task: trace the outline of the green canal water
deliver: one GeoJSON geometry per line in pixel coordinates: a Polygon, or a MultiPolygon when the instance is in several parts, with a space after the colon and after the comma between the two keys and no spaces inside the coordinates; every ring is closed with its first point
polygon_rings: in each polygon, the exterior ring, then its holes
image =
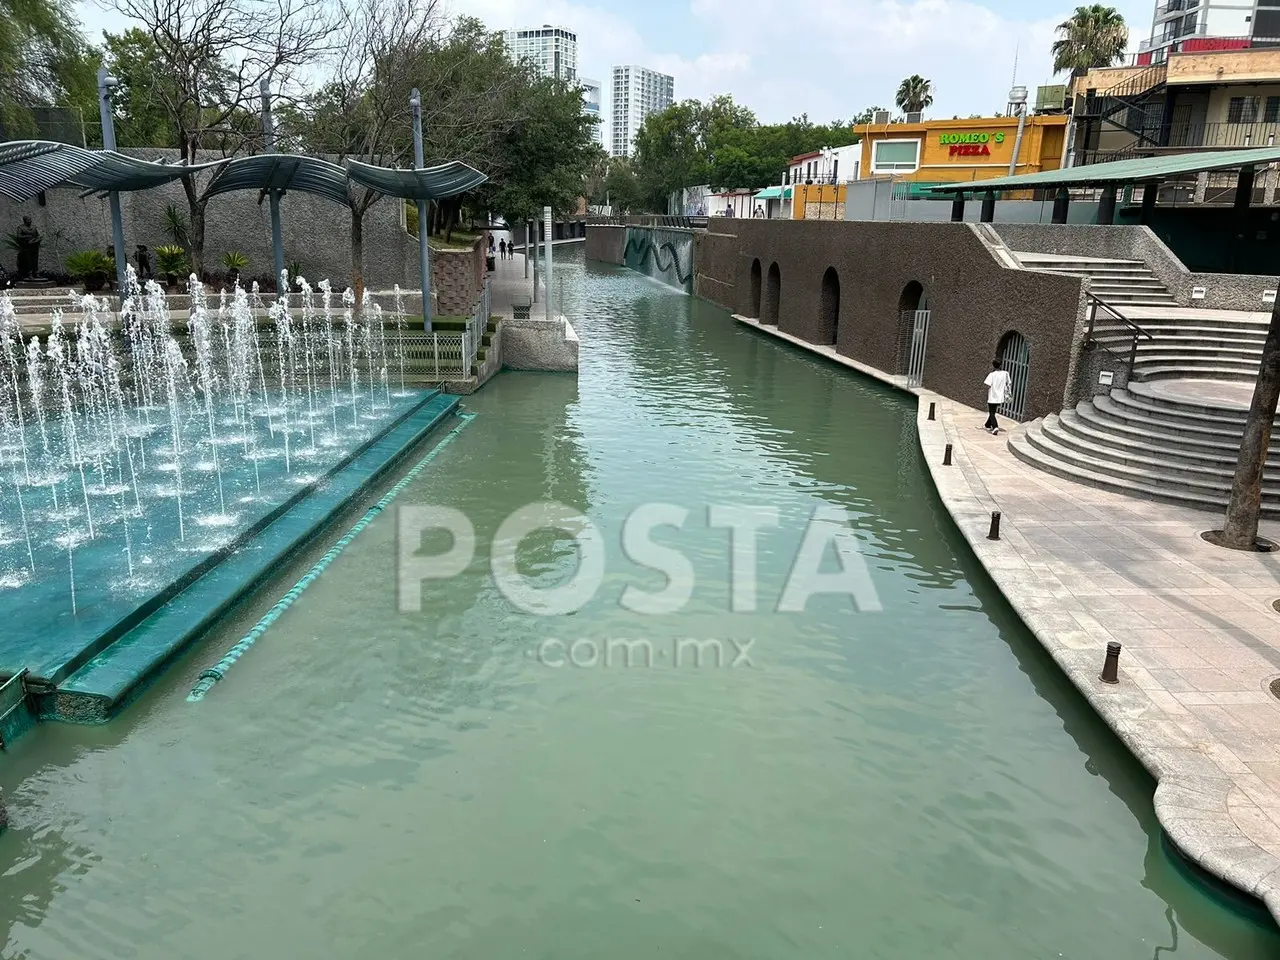
{"type": "MultiPolygon", "coordinates": [[[[455,506],[473,520],[483,546],[459,576],[424,586],[422,613],[397,612],[395,512],[382,514],[200,704],[184,700],[192,682],[306,567],[283,572],[274,593],[245,608],[115,722],[96,728],[47,725],[13,746],[0,762],[14,826],[0,840],[0,954],[7,958],[549,958],[879,958],[944,960],[1277,958],[1280,938],[1268,923],[1196,882],[1164,849],[1150,804],[1153,785],[1050,663],[969,554],[933,492],[917,449],[912,402],[735,325],[725,313],[623,270],[586,265],[579,254],[556,268],[583,344],[581,377],[504,373],[466,404],[478,416],[396,502],[455,506]],[[513,509],[544,498],[584,511],[602,531],[608,557],[604,588],[575,615],[539,618],[518,612],[492,584],[485,560],[492,532],[513,509]],[[883,610],[856,612],[847,597],[814,597],[803,614],[774,612],[810,513],[823,503],[846,508],[883,610]],[[682,611],[643,616],[619,605],[624,588],[659,590],[665,578],[626,559],[618,531],[633,507],[660,500],[690,510],[685,526],[654,537],[690,557],[697,587],[682,611]],[[728,532],[708,527],[707,509],[713,506],[774,506],[782,523],[759,538],[757,613],[730,611],[728,532]],[[748,645],[751,665],[673,662],[681,637],[748,645]],[[655,660],[591,665],[590,651],[619,640],[649,640],[655,660]],[[578,667],[545,654],[577,642],[578,667]]],[[[577,564],[572,543],[548,533],[526,539],[519,566],[544,585],[562,581],[577,564]]],[[[423,552],[447,548],[448,536],[427,536],[423,552]]]]}

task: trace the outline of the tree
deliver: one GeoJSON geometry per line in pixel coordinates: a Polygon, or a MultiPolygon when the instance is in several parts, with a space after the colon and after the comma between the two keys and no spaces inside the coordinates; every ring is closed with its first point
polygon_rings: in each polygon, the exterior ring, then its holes
{"type": "MultiPolygon", "coordinates": [[[[268,79],[277,90],[292,90],[299,71],[315,62],[328,43],[337,23],[327,0],[110,0],[110,5],[122,15],[138,22],[155,47],[148,53],[165,82],[154,84],[155,104],[166,114],[183,163],[200,163],[207,151],[228,157],[262,142],[257,121],[260,81],[268,79]]],[[[188,206],[190,249],[193,269],[199,273],[203,267],[208,178],[184,177],[182,182],[188,206]]]]}
{"type": "Polygon", "coordinates": [[[1272,428],[1280,395],[1280,299],[1273,307],[1268,332],[1263,346],[1261,363],[1243,433],[1223,530],[1218,542],[1223,546],[1243,550],[1253,549],[1257,540],[1261,503],[1261,488],[1272,428]]]}
{"type": "Polygon", "coordinates": [[[1059,38],[1051,45],[1055,73],[1070,72],[1074,75],[1082,74],[1091,68],[1111,66],[1123,60],[1128,40],[1128,29],[1122,16],[1114,7],[1093,4],[1077,7],[1071,17],[1057,26],[1055,31],[1059,38]]]}
{"type": "Polygon", "coordinates": [[[875,114],[884,110],[884,108],[877,106],[873,106],[865,109],[854,116],[850,123],[852,125],[865,125],[873,122],[875,114]]]}
{"type": "Polygon", "coordinates": [[[165,74],[165,68],[158,46],[151,36],[136,27],[117,35],[104,33],[104,59],[118,84],[112,93],[113,118],[117,143],[121,147],[178,147],[177,131],[164,104],[178,99],[173,80],[165,74]]]}
{"type": "Polygon", "coordinates": [[[95,54],[85,43],[75,26],[77,19],[68,0],[0,0],[0,138],[33,133],[37,130],[31,108],[54,105],[77,105],[92,111],[96,102],[94,72],[97,66],[95,54]]]}
{"type": "Polygon", "coordinates": [[[907,113],[921,112],[932,105],[934,101],[931,82],[917,74],[904,79],[899,86],[895,98],[895,103],[902,112],[907,113]]]}
{"type": "Polygon", "coordinates": [[[610,160],[608,173],[604,183],[606,199],[615,213],[629,213],[641,209],[641,190],[639,181],[631,166],[630,161],[625,157],[615,157],[610,160]]]}
{"type": "Polygon", "coordinates": [[[709,182],[715,147],[734,131],[757,127],[756,117],[749,109],[735,103],[731,97],[723,94],[704,104],[696,100],[683,101],[647,118],[636,135],[634,164],[645,200],[654,209],[665,209],[669,195],[685,188],[709,182]]]}
{"type": "Polygon", "coordinates": [[[527,86],[510,93],[511,122],[496,144],[489,182],[482,187],[477,201],[500,214],[510,225],[540,216],[542,207],[549,205],[557,214],[571,210],[586,191],[588,178],[598,154],[597,121],[583,111],[580,88],[561,79],[535,76],[524,68],[507,65],[531,80],[527,86]]]}
{"type": "MultiPolygon", "coordinates": [[[[389,0],[356,0],[342,10],[342,22],[327,81],[304,101],[300,110],[283,112],[285,130],[311,152],[333,154],[341,160],[350,157],[381,166],[413,165],[411,91],[419,81],[419,66],[426,50],[439,48],[446,23],[435,0],[404,6],[389,0]]],[[[347,181],[347,202],[350,214],[351,281],[358,301],[363,297],[363,229],[365,213],[384,195],[347,181]]]]}

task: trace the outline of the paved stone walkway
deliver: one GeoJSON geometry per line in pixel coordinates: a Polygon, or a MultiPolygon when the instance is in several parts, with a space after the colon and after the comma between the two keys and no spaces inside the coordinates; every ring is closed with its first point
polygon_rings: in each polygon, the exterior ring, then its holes
{"type": "MultiPolygon", "coordinates": [[[[1022,427],[1010,422],[1005,436],[992,437],[980,428],[986,413],[916,388],[920,444],[943,501],[986,569],[1034,634],[1124,742],[1159,782],[1153,802],[1159,821],[1176,846],[1206,869],[1263,900],[1280,921],[1280,702],[1267,689],[1280,674],[1280,615],[1270,605],[1280,594],[1280,554],[1244,554],[1211,547],[1198,534],[1221,523],[1218,515],[1123,496],[1053,477],[1015,459],[1005,444],[1022,427]],[[1121,642],[1120,684],[1108,686],[1098,679],[1108,641],[1121,642]],[[987,540],[992,510],[1002,512],[1000,541],[987,540]],[[953,444],[953,466],[942,466],[944,445],[953,444]],[[928,404],[935,403],[938,420],[927,420],[928,404]]],[[[832,359],[904,388],[901,380],[839,356],[832,359]]],[[[826,356],[832,353],[740,317],[746,323],[826,356]]],[[[1263,534],[1280,539],[1280,523],[1263,524],[1263,534]]]]}

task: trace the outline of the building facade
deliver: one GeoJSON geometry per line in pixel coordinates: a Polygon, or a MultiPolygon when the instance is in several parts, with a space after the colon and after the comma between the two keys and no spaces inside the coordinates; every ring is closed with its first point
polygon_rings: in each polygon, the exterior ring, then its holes
{"type": "Polygon", "coordinates": [[[635,136],[647,115],[668,108],[674,101],[674,81],[672,77],[640,66],[628,65],[613,67],[611,94],[611,138],[608,151],[614,156],[632,156],[635,136]]]}
{"type": "Polygon", "coordinates": [[[855,127],[853,132],[861,136],[860,178],[883,177],[928,183],[946,183],[985,179],[1010,175],[1012,162],[1014,173],[1025,174],[1061,168],[1068,118],[1059,115],[1027,116],[1020,145],[1017,136],[1019,121],[1016,116],[963,119],[930,119],[915,123],[866,124],[855,127]]]}
{"type": "Polygon", "coordinates": [[[860,174],[862,146],[856,142],[838,147],[830,147],[791,158],[786,181],[794,184],[809,181],[816,183],[839,183],[857,180],[860,174]]]}
{"type": "Polygon", "coordinates": [[[1280,43],[1280,3],[1275,0],[1156,0],[1150,37],[1140,42],[1137,60],[1138,65],[1162,63],[1172,54],[1244,49],[1260,44],[1273,45],[1280,43]]]}
{"type": "Polygon", "coordinates": [[[1235,149],[1273,145],[1280,137],[1280,46],[1210,50],[1181,46],[1168,47],[1161,62],[1111,68],[1096,68],[1073,81],[1074,133],[1072,148],[1075,165],[1190,150],[1235,149]]]}
{"type": "Polygon", "coordinates": [[[526,61],[531,62],[542,75],[572,82],[577,81],[578,58],[576,33],[561,26],[546,24],[540,27],[516,29],[503,31],[504,44],[509,54],[515,62],[526,61]]]}
{"type": "Polygon", "coordinates": [[[583,77],[579,77],[578,83],[582,88],[584,111],[599,122],[595,135],[602,145],[606,142],[601,106],[602,100],[602,90],[600,81],[583,77]]]}

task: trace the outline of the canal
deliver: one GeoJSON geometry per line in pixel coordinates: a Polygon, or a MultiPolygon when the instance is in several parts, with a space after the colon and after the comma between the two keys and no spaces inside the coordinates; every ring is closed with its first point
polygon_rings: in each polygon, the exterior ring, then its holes
{"type": "MultiPolygon", "coordinates": [[[[185,701],[192,683],[306,568],[309,556],[225,624],[118,719],[100,728],[48,724],[10,748],[0,767],[14,825],[0,840],[3,957],[222,960],[273,955],[324,958],[864,958],[1260,960],[1280,956],[1280,938],[1262,913],[1199,882],[1164,849],[1151,806],[1153,784],[1050,662],[970,555],[933,491],[917,447],[912,400],[739,327],[723,312],[626,270],[583,263],[579,252],[556,266],[567,309],[583,340],[580,377],[505,372],[466,404],[477,416],[396,501],[453,506],[473,521],[480,544],[475,561],[457,576],[423,585],[421,613],[398,610],[396,512],[381,514],[200,704],[185,701]],[[556,500],[586,514],[603,534],[607,563],[603,586],[576,614],[542,618],[519,612],[491,581],[487,545],[506,516],[535,500],[556,500]],[[813,596],[802,614],[777,610],[811,515],[822,506],[846,509],[878,603],[857,611],[847,596],[813,596]],[[655,502],[688,510],[686,523],[653,536],[689,558],[695,590],[678,611],[642,614],[623,605],[626,591],[660,591],[666,578],[629,558],[621,524],[636,507],[655,502]],[[755,612],[732,609],[729,533],[709,522],[709,509],[774,508],[780,522],[759,534],[755,612]],[[652,656],[622,659],[608,652],[642,642],[652,656]],[[693,640],[708,656],[677,656],[693,640]]],[[[544,587],[565,581],[578,562],[572,540],[545,532],[526,539],[519,569],[544,587]]],[[[423,553],[449,548],[448,535],[427,534],[423,553]]]]}

